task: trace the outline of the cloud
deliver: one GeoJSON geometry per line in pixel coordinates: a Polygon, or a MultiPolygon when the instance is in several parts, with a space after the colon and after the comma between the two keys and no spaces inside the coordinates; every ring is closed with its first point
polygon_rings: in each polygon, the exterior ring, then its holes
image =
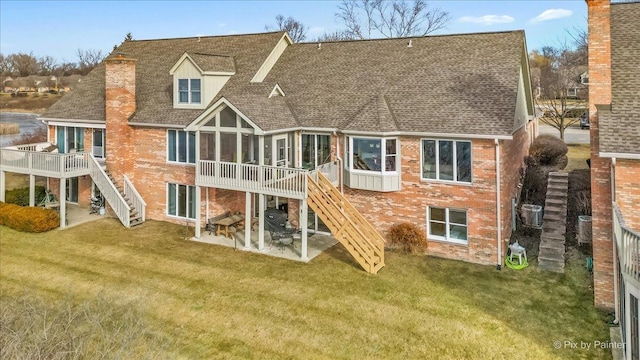
{"type": "Polygon", "coordinates": [[[506,15],[486,15],[477,17],[473,16],[464,16],[458,19],[459,22],[472,23],[487,25],[510,23],[516,21],[513,17],[506,15]]]}
{"type": "Polygon", "coordinates": [[[544,11],[537,16],[530,20],[530,22],[535,23],[551,20],[559,19],[562,18],[569,17],[574,13],[570,10],[562,9],[549,9],[544,11]]]}

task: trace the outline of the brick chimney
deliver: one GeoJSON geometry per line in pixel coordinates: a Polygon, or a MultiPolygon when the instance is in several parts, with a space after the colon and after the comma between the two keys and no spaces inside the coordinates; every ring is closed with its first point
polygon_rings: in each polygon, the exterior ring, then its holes
{"type": "Polygon", "coordinates": [[[121,53],[105,60],[105,107],[106,129],[107,168],[121,186],[125,174],[133,180],[134,146],[134,130],[127,122],[136,110],[135,81],[135,59],[128,58],[121,53]]]}
{"type": "Polygon", "coordinates": [[[609,0],[587,0],[588,12],[588,48],[590,130],[591,146],[591,173],[593,258],[594,268],[594,302],[596,307],[614,309],[614,271],[612,223],[611,194],[611,159],[599,157],[599,116],[596,106],[603,105],[610,105],[612,101],[611,80],[611,45],[610,22],[610,9],[611,5],[609,0]]]}

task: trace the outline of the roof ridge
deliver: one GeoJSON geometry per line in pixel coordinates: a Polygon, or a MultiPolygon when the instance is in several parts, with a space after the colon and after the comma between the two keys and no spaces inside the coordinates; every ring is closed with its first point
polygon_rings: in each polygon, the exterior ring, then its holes
{"type": "Polygon", "coordinates": [[[404,40],[424,38],[452,37],[457,36],[487,35],[497,34],[518,33],[523,33],[526,31],[523,29],[517,29],[513,30],[494,31],[478,32],[459,33],[449,34],[425,35],[407,36],[403,37],[383,38],[356,39],[338,40],[327,41],[299,42],[291,45],[310,45],[308,44],[316,45],[319,43],[345,43],[364,42],[383,41],[404,40]]]}
{"type": "Polygon", "coordinates": [[[348,118],[341,124],[340,128],[344,129],[348,127],[346,126],[353,122],[354,118],[359,114],[366,108],[372,103],[370,102],[376,101],[376,96],[372,96],[372,97],[367,100],[369,101],[364,102],[364,103],[352,116],[348,118]]]}
{"type": "Polygon", "coordinates": [[[284,34],[286,31],[272,31],[270,32],[249,33],[243,34],[236,34],[218,35],[196,36],[179,37],[171,38],[144,39],[129,40],[126,42],[145,42],[160,41],[173,40],[204,39],[216,38],[229,37],[251,36],[262,35],[267,35],[279,33],[284,34]]]}
{"type": "Polygon", "coordinates": [[[396,117],[389,104],[388,98],[386,94],[384,94],[382,95],[384,102],[385,106],[390,115],[396,129],[396,130],[400,128],[397,121],[396,117]]]}

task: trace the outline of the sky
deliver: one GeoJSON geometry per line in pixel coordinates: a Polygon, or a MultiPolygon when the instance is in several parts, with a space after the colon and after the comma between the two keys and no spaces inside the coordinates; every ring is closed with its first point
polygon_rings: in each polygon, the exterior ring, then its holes
{"type": "MultiPolygon", "coordinates": [[[[335,16],[340,2],[336,0],[276,1],[99,1],[30,1],[0,0],[0,52],[5,56],[15,53],[33,53],[36,57],[51,56],[59,63],[64,61],[76,62],[78,49],[87,50],[100,50],[106,55],[130,32],[135,40],[264,32],[266,25],[275,25],[275,17],[280,14],[286,17],[291,16],[308,27],[307,39],[313,39],[325,32],[332,32],[343,28],[335,16]]],[[[428,5],[449,12],[451,19],[445,28],[432,34],[472,33],[524,29],[530,51],[546,45],[556,45],[568,38],[567,32],[575,28],[586,29],[587,7],[584,0],[561,1],[535,1],[531,0],[511,1],[430,1],[428,5]]]]}

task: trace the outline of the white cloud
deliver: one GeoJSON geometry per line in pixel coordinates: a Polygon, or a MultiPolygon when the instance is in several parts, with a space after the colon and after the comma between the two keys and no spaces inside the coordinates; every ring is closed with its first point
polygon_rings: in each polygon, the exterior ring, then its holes
{"type": "Polygon", "coordinates": [[[574,13],[570,10],[562,9],[549,9],[544,11],[537,16],[530,20],[530,22],[535,23],[545,21],[558,19],[568,17],[569,17],[574,13]]]}
{"type": "Polygon", "coordinates": [[[477,17],[473,16],[464,16],[458,19],[459,22],[472,23],[487,25],[510,23],[516,21],[513,17],[506,15],[486,15],[477,17]]]}

